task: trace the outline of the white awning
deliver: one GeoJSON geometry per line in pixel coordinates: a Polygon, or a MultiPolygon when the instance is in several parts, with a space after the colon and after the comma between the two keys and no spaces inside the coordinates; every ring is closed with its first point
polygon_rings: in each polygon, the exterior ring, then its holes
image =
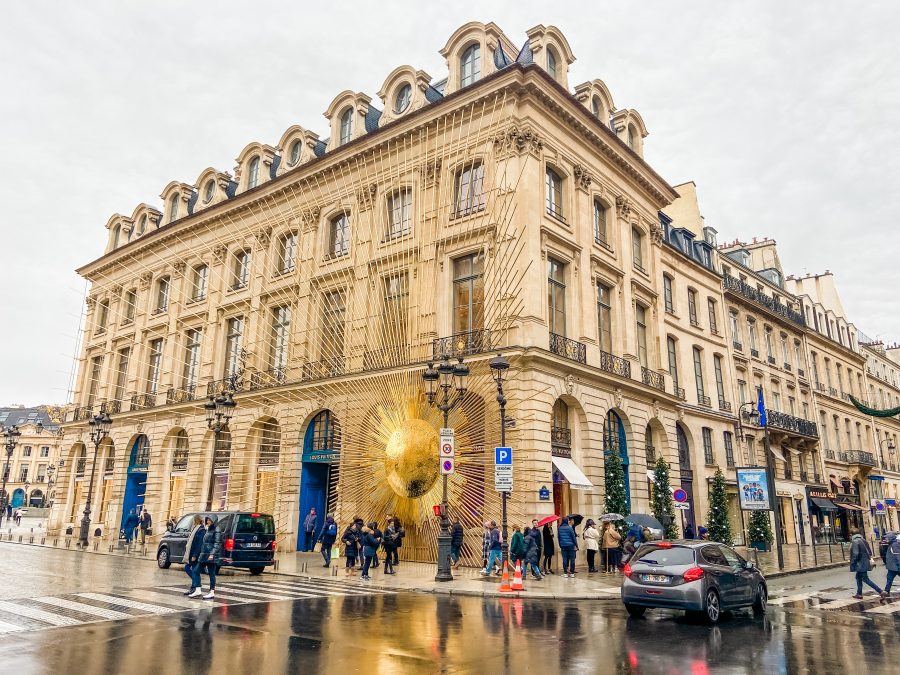
{"type": "Polygon", "coordinates": [[[781,450],[773,445],[770,445],[770,450],[773,455],[778,459],[783,462],[787,462],[786,457],[782,454],[781,450]]]}
{"type": "Polygon", "coordinates": [[[552,460],[553,466],[562,474],[572,489],[592,489],[594,486],[576,464],[574,461],[568,458],[553,456],[552,460]]]}

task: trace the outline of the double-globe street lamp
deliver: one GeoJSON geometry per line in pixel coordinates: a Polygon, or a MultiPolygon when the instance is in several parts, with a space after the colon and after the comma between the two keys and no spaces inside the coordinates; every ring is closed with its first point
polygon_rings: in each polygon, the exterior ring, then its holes
{"type": "MultiPolygon", "coordinates": [[[[507,420],[505,414],[507,400],[503,390],[503,379],[510,365],[507,359],[500,354],[490,360],[490,366],[497,388],[496,399],[499,405],[500,419],[500,447],[506,447],[505,434],[507,420]]],[[[502,538],[501,545],[501,565],[504,570],[508,561],[509,551],[507,527],[507,502],[508,492],[504,491],[501,495],[501,533],[502,538]]]]}
{"type": "Polygon", "coordinates": [[[87,548],[91,517],[91,505],[95,474],[100,445],[108,435],[112,424],[112,419],[106,411],[102,411],[89,420],[90,438],[94,445],[94,454],[91,469],[85,509],[81,523],[78,545],[83,548],[87,548]]]}
{"type": "MultiPolygon", "coordinates": [[[[469,369],[464,363],[463,357],[459,357],[457,364],[452,364],[448,355],[444,355],[436,369],[433,362],[429,363],[423,375],[428,403],[443,413],[443,428],[449,428],[449,413],[461,403],[465,395],[468,383],[469,369]]],[[[451,538],[448,511],[448,475],[445,471],[442,476],[442,492],[440,532],[438,536],[437,569],[435,581],[449,581],[453,580],[450,565],[451,538]]]]}
{"type": "Polygon", "coordinates": [[[213,456],[210,471],[210,478],[207,503],[207,510],[211,511],[215,487],[216,454],[219,448],[221,434],[228,429],[229,423],[233,415],[236,404],[231,391],[226,391],[215,397],[210,395],[204,406],[208,427],[214,434],[214,441],[213,456]]]}
{"type": "Polygon", "coordinates": [[[16,425],[6,427],[0,427],[0,429],[5,437],[4,446],[6,454],[6,461],[3,469],[2,486],[0,490],[0,520],[0,526],[2,526],[3,518],[6,512],[10,499],[6,492],[7,481],[11,468],[11,457],[21,435],[16,425]]]}

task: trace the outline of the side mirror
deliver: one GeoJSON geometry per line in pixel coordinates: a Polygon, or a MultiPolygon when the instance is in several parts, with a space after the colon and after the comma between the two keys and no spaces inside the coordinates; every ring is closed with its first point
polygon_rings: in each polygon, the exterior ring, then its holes
{"type": "Polygon", "coordinates": [[[755,569],[755,564],[751,561],[745,561],[744,566],[746,569],[751,570],[755,569]]]}

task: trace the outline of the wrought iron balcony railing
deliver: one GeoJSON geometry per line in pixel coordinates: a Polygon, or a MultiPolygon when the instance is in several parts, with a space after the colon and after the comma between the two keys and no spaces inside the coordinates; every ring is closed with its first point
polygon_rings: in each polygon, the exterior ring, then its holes
{"type": "Polygon", "coordinates": [[[410,361],[410,352],[409,345],[403,344],[401,345],[392,345],[376,350],[366,351],[363,356],[363,368],[366,370],[382,368],[395,367],[408,364],[410,361]]]}
{"type": "Polygon", "coordinates": [[[767,410],[766,413],[768,425],[773,428],[796,433],[807,436],[814,437],[818,437],[817,423],[773,410],[767,410]]]}
{"type": "Polygon", "coordinates": [[[75,475],[82,478],[85,474],[86,464],[86,458],[79,458],[76,460],[75,471],[75,475]]]}
{"type": "Polygon", "coordinates": [[[601,369],[607,372],[627,378],[631,378],[631,363],[627,360],[604,351],[601,351],[599,365],[601,369]]]}
{"type": "Polygon", "coordinates": [[[75,408],[72,413],[71,421],[76,422],[89,420],[93,416],[91,406],[80,406],[75,408]]]}
{"type": "Polygon", "coordinates": [[[444,356],[457,357],[484,352],[492,349],[491,331],[487,329],[478,329],[471,331],[461,332],[445,337],[434,339],[432,343],[432,355],[435,360],[439,360],[444,356]]]}
{"type": "Polygon", "coordinates": [[[698,394],[698,405],[709,408],[711,407],[711,401],[710,397],[702,394],[698,394]]]}
{"type": "Polygon", "coordinates": [[[805,369],[797,367],[797,373],[799,377],[804,378],[806,377],[805,369]]]}
{"type": "Polygon", "coordinates": [[[222,379],[212,381],[207,384],[207,397],[213,397],[218,396],[227,392],[236,393],[244,390],[244,381],[242,373],[236,373],[222,379]]]}
{"type": "Polygon", "coordinates": [[[788,372],[790,372],[792,371],[792,367],[790,363],[786,362],[784,362],[783,365],[783,369],[788,372]]]}
{"type": "Polygon", "coordinates": [[[279,463],[279,454],[278,450],[261,450],[259,455],[258,462],[258,466],[277,466],[279,463]]]}
{"type": "Polygon", "coordinates": [[[877,466],[877,463],[874,454],[870,452],[854,450],[854,451],[843,452],[839,453],[838,459],[849,464],[863,465],[873,467],[877,466]]]}
{"type": "Polygon", "coordinates": [[[271,368],[265,371],[256,371],[251,374],[249,385],[249,390],[254,390],[269,387],[279,386],[285,384],[286,380],[286,370],[283,366],[279,368],[271,368]]]}
{"type": "Polygon", "coordinates": [[[720,410],[727,412],[731,412],[732,406],[730,402],[720,397],[718,400],[718,405],[720,410]]]}
{"type": "Polygon", "coordinates": [[[737,351],[743,351],[743,347],[741,342],[734,340],[733,343],[733,348],[737,351]]]}
{"type": "Polygon", "coordinates": [[[829,395],[836,398],[838,397],[838,390],[834,387],[829,385],[828,390],[829,395]]]}
{"type": "Polygon", "coordinates": [[[100,404],[100,411],[107,413],[111,415],[120,414],[122,406],[122,401],[118,399],[111,400],[106,400],[100,404]]]}
{"type": "Polygon", "coordinates": [[[776,360],[775,357],[770,355],[770,356],[767,357],[767,360],[770,365],[774,365],[776,364],[776,360]]]}
{"type": "Polygon", "coordinates": [[[828,459],[835,460],[836,456],[835,451],[830,449],[826,449],[825,452],[825,457],[828,459]]]}
{"type": "Polygon", "coordinates": [[[341,356],[337,357],[332,357],[323,359],[317,362],[306,363],[303,367],[303,379],[308,380],[335,377],[346,374],[346,365],[344,357],[341,356]]]}
{"type": "Polygon", "coordinates": [[[814,388],[817,392],[824,393],[826,392],[826,388],[824,384],[820,382],[815,382],[814,384],[814,388]]]}
{"type": "Polygon", "coordinates": [[[582,343],[551,332],[549,343],[550,351],[555,354],[586,365],[586,345],[582,343]]]}
{"type": "Polygon", "coordinates": [[[180,388],[168,388],[166,396],[166,405],[192,401],[196,399],[196,385],[187,385],[186,387],[180,388]]]}
{"type": "Polygon", "coordinates": [[[130,410],[132,411],[148,409],[156,406],[156,394],[152,393],[145,393],[132,395],[130,410]]]}
{"type": "Polygon", "coordinates": [[[731,291],[748,299],[760,306],[802,327],[807,326],[803,314],[788,307],[782,303],[767,295],[743,281],[725,273],[723,280],[723,286],[726,291],[731,291]]]}
{"type": "Polygon", "coordinates": [[[751,356],[755,358],[759,358],[760,354],[758,349],[755,348],[751,348],[751,356]]]}
{"type": "Polygon", "coordinates": [[[646,458],[648,467],[656,461],[656,450],[653,445],[648,443],[645,447],[646,458]]]}
{"type": "Polygon", "coordinates": [[[665,383],[665,377],[661,374],[642,366],[641,369],[643,384],[653,387],[663,392],[666,392],[665,383]]]}
{"type": "Polygon", "coordinates": [[[685,389],[677,386],[674,386],[674,393],[677,398],[681,400],[686,400],[686,393],[685,389]]]}
{"type": "Polygon", "coordinates": [[[227,469],[230,464],[230,450],[226,449],[216,449],[214,456],[214,460],[213,465],[214,469],[227,469]]]}
{"type": "Polygon", "coordinates": [[[185,449],[175,449],[172,465],[172,471],[186,471],[188,467],[189,452],[185,449]]]}

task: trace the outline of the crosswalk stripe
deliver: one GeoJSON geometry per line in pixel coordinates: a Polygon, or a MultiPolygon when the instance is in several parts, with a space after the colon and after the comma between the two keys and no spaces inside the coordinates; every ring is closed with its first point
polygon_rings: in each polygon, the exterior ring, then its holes
{"type": "Polygon", "coordinates": [[[4,601],[0,601],[0,610],[13,614],[35,619],[56,626],[69,626],[84,623],[81,620],[55,613],[11,602],[4,601]]]}
{"type": "Polygon", "coordinates": [[[818,605],[814,609],[824,610],[837,609],[850,606],[856,604],[862,604],[869,600],[874,600],[878,598],[878,596],[869,596],[862,599],[849,598],[845,598],[828,601],[818,605]]]}
{"type": "Polygon", "coordinates": [[[768,602],[772,605],[777,605],[781,606],[793,602],[809,599],[815,597],[817,593],[811,592],[775,598],[769,598],[768,602]]]}
{"type": "Polygon", "coordinates": [[[896,601],[873,608],[865,610],[866,614],[890,614],[900,612],[900,601],[896,601]]]}
{"type": "MultiPolygon", "coordinates": [[[[263,602],[263,599],[259,597],[253,597],[241,594],[228,589],[222,589],[217,587],[215,597],[217,599],[221,597],[227,600],[231,600],[235,602],[246,603],[256,603],[263,602]]],[[[289,600],[294,598],[286,597],[279,597],[270,599],[274,600],[289,600]]]]}
{"type": "Polygon", "coordinates": [[[136,609],[155,614],[164,614],[176,612],[178,610],[168,607],[140,602],[116,596],[96,593],[77,593],[78,596],[120,606],[136,609]]]}
{"type": "MultiPolygon", "coordinates": [[[[198,602],[196,598],[190,599],[185,596],[158,592],[147,589],[136,589],[132,592],[132,596],[139,600],[147,600],[153,602],[160,602],[166,604],[174,605],[180,608],[193,608],[201,606],[198,602]]],[[[184,589],[179,589],[182,593],[184,589]]]]}
{"type": "Polygon", "coordinates": [[[11,632],[14,632],[26,630],[25,627],[7,623],[3,622],[0,622],[0,634],[11,632]]]}
{"type": "Polygon", "coordinates": [[[241,586],[232,584],[217,584],[217,593],[219,588],[223,588],[227,591],[246,596],[264,598],[262,599],[281,600],[291,599],[291,597],[286,595],[281,595],[273,593],[267,593],[248,591],[241,586]]]}
{"type": "MultiPolygon", "coordinates": [[[[330,580],[312,578],[308,580],[296,578],[289,581],[291,582],[279,580],[278,583],[292,583],[310,586],[311,585],[318,590],[325,589],[331,589],[356,593],[375,594],[393,594],[396,592],[391,590],[374,588],[358,583],[334,581],[330,580]]],[[[258,583],[256,582],[247,582],[250,583],[258,583]]]]}
{"type": "Polygon", "coordinates": [[[297,593],[308,597],[328,595],[349,595],[350,593],[342,590],[322,589],[318,589],[303,585],[297,584],[290,584],[274,582],[252,582],[252,586],[261,586],[263,590],[270,589],[276,592],[297,593]]]}
{"type": "Polygon", "coordinates": [[[64,599],[60,598],[46,596],[34,599],[43,604],[50,605],[79,612],[80,613],[113,620],[117,620],[133,618],[133,615],[113,610],[64,599]]]}

